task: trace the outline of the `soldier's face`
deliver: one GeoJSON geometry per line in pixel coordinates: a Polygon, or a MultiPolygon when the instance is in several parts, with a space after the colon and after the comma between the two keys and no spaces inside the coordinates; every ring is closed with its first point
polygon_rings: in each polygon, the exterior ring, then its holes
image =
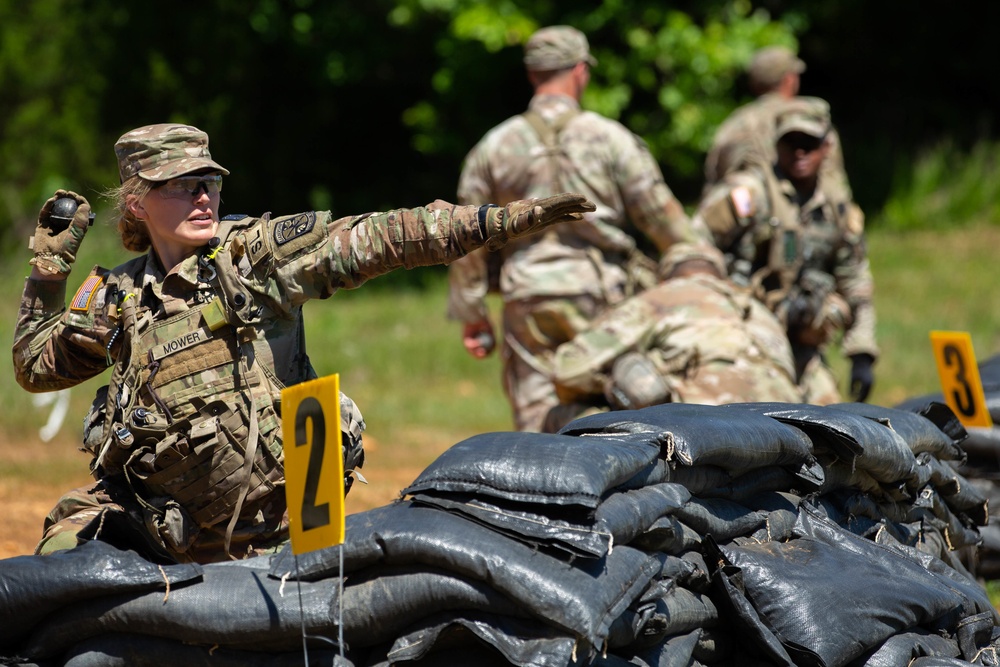
{"type": "Polygon", "coordinates": [[[790,132],[780,138],[777,144],[778,164],[782,171],[793,181],[811,181],[815,179],[823,160],[828,152],[828,143],[825,139],[819,138],[800,132],[790,132]]]}
{"type": "Polygon", "coordinates": [[[164,266],[168,269],[206,244],[215,235],[218,224],[218,209],[220,202],[220,192],[216,189],[213,193],[208,186],[194,188],[184,196],[178,196],[179,188],[165,187],[155,188],[134,207],[133,211],[137,217],[145,222],[153,247],[164,266]]]}

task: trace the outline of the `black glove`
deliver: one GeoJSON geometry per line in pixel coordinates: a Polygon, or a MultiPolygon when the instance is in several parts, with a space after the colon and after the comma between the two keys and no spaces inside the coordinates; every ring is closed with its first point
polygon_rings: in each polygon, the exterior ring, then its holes
{"type": "Polygon", "coordinates": [[[863,353],[850,356],[852,363],[850,378],[850,391],[852,400],[859,402],[864,402],[868,396],[874,383],[874,377],[872,368],[874,363],[874,359],[872,355],[863,353]]]}

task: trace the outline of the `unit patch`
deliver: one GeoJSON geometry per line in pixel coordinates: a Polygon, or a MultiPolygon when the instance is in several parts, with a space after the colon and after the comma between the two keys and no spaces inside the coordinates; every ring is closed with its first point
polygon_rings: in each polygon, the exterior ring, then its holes
{"type": "Polygon", "coordinates": [[[71,302],[70,310],[84,312],[88,311],[91,302],[103,280],[102,276],[90,275],[81,285],[71,302]]]}
{"type": "Polygon", "coordinates": [[[273,232],[273,238],[276,245],[280,246],[311,231],[316,223],[316,216],[315,212],[311,211],[303,213],[288,218],[275,221],[273,232]]]}

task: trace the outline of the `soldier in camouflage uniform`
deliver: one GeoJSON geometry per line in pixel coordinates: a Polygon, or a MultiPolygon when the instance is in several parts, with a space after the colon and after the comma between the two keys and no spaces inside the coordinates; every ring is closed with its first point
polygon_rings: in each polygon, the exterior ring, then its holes
{"type": "Polygon", "coordinates": [[[554,26],[538,30],[525,45],[524,61],[534,92],[527,111],[505,121],[487,133],[466,157],[457,194],[461,203],[503,202],[567,191],[584,192],[598,207],[582,221],[505,247],[498,253],[476,252],[451,265],[448,316],[463,323],[463,341],[470,354],[481,359],[492,351],[493,329],[484,298],[491,288],[503,296],[503,380],[517,430],[538,431],[549,408],[558,402],[552,383],[538,357],[568,339],[572,331],[607,305],[619,301],[635,286],[655,283],[655,262],[639,251],[633,228],[638,228],[660,251],[678,242],[692,242],[700,239],[642,140],[615,121],[581,109],[579,102],[595,62],[584,34],[569,26],[554,26]]]}
{"type": "MultiPolygon", "coordinates": [[[[772,163],[776,157],[773,138],[776,114],[783,105],[798,95],[801,73],[805,71],[807,65],[788,48],[781,46],[769,46],[755,52],[747,70],[748,82],[755,99],[735,110],[717,129],[704,166],[706,192],[728,173],[742,168],[750,162],[772,163]]],[[[829,154],[823,165],[823,185],[833,200],[851,199],[851,190],[844,166],[840,137],[832,126],[828,136],[829,154]]],[[[820,107],[828,106],[824,100],[814,97],[798,97],[797,99],[812,101],[820,107]]]]}
{"type": "Polygon", "coordinates": [[[666,402],[710,404],[756,401],[802,402],[802,394],[795,382],[792,354],[785,331],[774,315],[746,289],[724,278],[726,270],[721,252],[713,248],[679,245],[667,251],[660,263],[661,283],[610,308],[570,341],[559,346],[552,359],[552,372],[562,405],[550,411],[545,430],[555,432],[571,419],[601,409],[636,409],[666,402]],[[695,260],[705,262],[711,270],[690,273],[695,260]]]}
{"type": "MultiPolygon", "coordinates": [[[[280,389],[316,377],[304,349],[301,308],[308,299],[329,297],[340,288],[353,288],[391,269],[445,263],[484,245],[500,249],[508,240],[555,222],[575,220],[594,207],[582,195],[566,195],[505,206],[455,206],[439,200],[427,206],[339,218],[320,210],[279,217],[218,216],[222,178],[230,173],[210,157],[207,134],[183,124],[160,124],[129,131],[115,144],[122,186],[114,193],[120,216],[118,228],[126,249],[146,253],[111,270],[95,267],[66,306],[67,278],[88,225],[89,203],[81,195],[61,190],[42,207],[33,241],[32,271],[24,286],[13,351],[16,379],[27,391],[42,392],[73,386],[112,368],[110,383],[100,390],[85,424],[84,447],[93,455],[92,470],[97,483],[68,493],[48,517],[38,554],[73,547],[82,539],[120,540],[158,560],[207,562],[258,554],[279,547],[288,537],[280,421],[280,389]],[[69,197],[79,206],[67,227],[54,216],[58,200],[69,197]]],[[[341,396],[345,471],[360,465],[362,418],[351,400],[341,396]]]]}
{"type": "Polygon", "coordinates": [[[704,197],[696,215],[712,232],[719,248],[724,252],[732,279],[750,285],[786,326],[796,360],[796,378],[803,387],[808,403],[827,404],[841,401],[837,383],[822,354],[830,341],[842,333],[842,350],[852,361],[850,388],[852,399],[865,401],[873,383],[872,366],[878,354],[875,338],[874,288],[864,239],[864,215],[851,199],[835,199],[822,187],[822,163],[829,151],[830,118],[825,109],[809,101],[792,100],[777,114],[776,157],[774,163],[757,163],[730,174],[704,197]]]}

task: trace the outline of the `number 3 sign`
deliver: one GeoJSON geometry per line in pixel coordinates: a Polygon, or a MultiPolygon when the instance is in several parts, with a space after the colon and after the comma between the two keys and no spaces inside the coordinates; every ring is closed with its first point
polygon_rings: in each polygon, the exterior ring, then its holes
{"type": "Polygon", "coordinates": [[[992,427],[992,419],[988,410],[970,335],[966,332],[944,331],[931,331],[930,336],[935,355],[940,380],[945,400],[964,426],[992,427]]]}
{"type": "Polygon", "coordinates": [[[286,491],[293,554],[299,554],[342,543],[345,529],[344,504],[344,479],[341,443],[339,385],[339,375],[328,376],[282,389],[282,426],[286,491]]]}

